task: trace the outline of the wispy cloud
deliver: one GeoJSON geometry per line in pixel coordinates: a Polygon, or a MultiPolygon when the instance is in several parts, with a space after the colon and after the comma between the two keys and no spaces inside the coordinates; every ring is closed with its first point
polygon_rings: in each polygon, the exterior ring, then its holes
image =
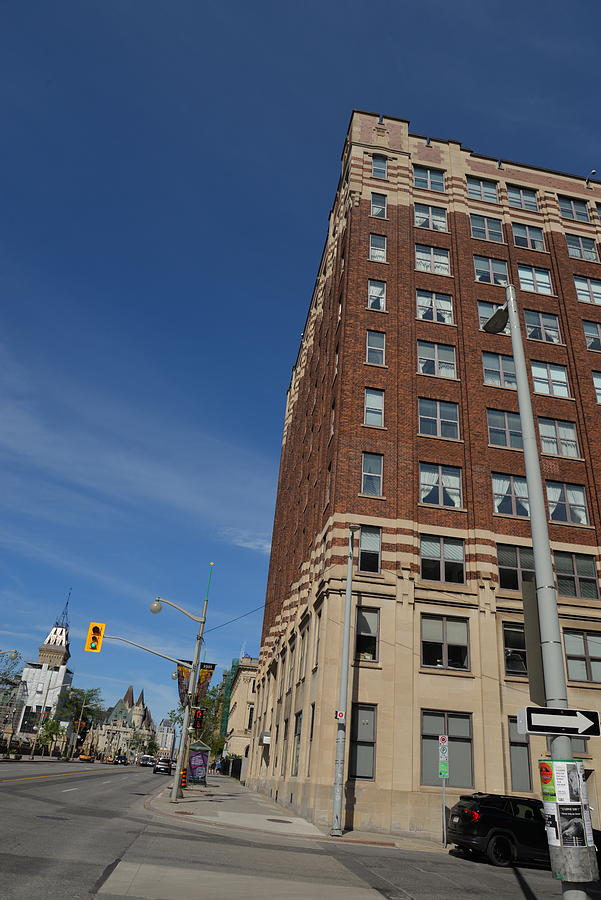
{"type": "Polygon", "coordinates": [[[224,528],[219,531],[219,535],[223,537],[230,543],[239,547],[263,553],[269,553],[271,548],[270,540],[265,536],[247,531],[231,528],[224,528]]]}

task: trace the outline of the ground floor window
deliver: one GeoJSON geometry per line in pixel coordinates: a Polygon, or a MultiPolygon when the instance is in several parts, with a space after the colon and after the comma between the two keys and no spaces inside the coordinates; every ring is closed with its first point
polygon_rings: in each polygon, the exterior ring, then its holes
{"type": "Polygon", "coordinates": [[[532,784],[530,760],[530,752],[528,735],[523,735],[517,732],[517,718],[509,717],[509,736],[510,756],[511,778],[511,790],[517,792],[530,792],[532,789],[532,784]]]}
{"type": "Polygon", "coordinates": [[[349,767],[349,778],[356,779],[375,779],[376,727],[376,705],[353,704],[351,722],[351,737],[349,767]]]}
{"type": "Polygon", "coordinates": [[[425,785],[440,785],[441,781],[438,775],[438,737],[443,734],[448,735],[449,758],[449,776],[447,784],[453,787],[473,787],[472,732],[471,714],[467,713],[430,710],[422,710],[421,737],[421,783],[425,785]]]}

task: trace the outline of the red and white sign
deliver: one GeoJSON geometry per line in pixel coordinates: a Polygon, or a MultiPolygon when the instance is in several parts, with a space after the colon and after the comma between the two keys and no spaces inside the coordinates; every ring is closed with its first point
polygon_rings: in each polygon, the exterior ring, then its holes
{"type": "Polygon", "coordinates": [[[340,722],[344,722],[346,716],[345,711],[341,710],[337,710],[335,714],[335,719],[340,722]]]}

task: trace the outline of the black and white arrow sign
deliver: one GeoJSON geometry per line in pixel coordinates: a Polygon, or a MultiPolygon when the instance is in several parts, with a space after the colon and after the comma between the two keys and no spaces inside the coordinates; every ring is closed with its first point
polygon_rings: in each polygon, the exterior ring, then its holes
{"type": "Polygon", "coordinates": [[[590,735],[598,736],[601,734],[599,713],[595,711],[584,711],[568,709],[546,708],[529,707],[525,708],[527,733],[557,734],[591,736],[590,735]]]}

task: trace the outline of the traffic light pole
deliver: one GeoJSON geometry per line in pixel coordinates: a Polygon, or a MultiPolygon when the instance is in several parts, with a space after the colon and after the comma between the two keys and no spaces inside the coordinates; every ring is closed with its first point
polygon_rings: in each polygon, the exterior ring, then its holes
{"type": "Polygon", "coordinates": [[[190,715],[191,707],[196,694],[199,671],[199,667],[202,644],[213,568],[213,562],[210,565],[208,582],[201,615],[199,619],[199,627],[196,639],[188,692],[186,699],[182,724],[176,770],[171,791],[170,802],[175,803],[183,796],[180,780],[182,770],[186,761],[189,737],[190,715]]]}
{"type": "MultiPolygon", "coordinates": [[[[567,689],[557,599],[557,593],[547,523],[547,506],[545,500],[527,369],[519,318],[515,287],[509,284],[506,289],[506,304],[494,313],[484,326],[485,331],[500,333],[509,319],[515,369],[519,412],[521,421],[535,571],[536,591],[540,631],[546,703],[547,707],[564,709],[568,708],[567,689]]],[[[562,879],[563,900],[585,900],[589,895],[581,886],[583,882],[597,880],[597,869],[594,848],[581,847],[549,846],[553,873],[562,879]]],[[[551,740],[551,756],[553,760],[568,760],[572,758],[571,738],[566,735],[556,735],[551,740]]]]}

